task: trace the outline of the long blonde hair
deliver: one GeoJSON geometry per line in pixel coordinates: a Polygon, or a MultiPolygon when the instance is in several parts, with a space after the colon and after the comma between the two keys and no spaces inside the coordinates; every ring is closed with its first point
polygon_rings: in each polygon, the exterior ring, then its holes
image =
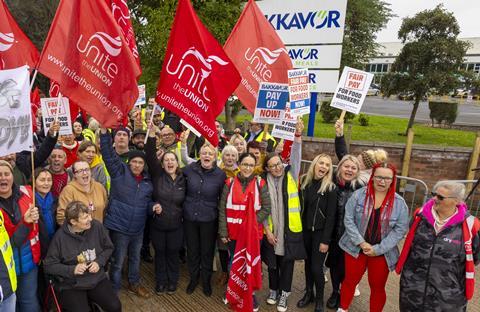
{"type": "Polygon", "coordinates": [[[330,156],[322,153],[316,156],[313,160],[307,172],[303,177],[303,180],[301,188],[303,190],[311,183],[314,178],[315,174],[315,167],[321,158],[325,158],[329,160],[330,164],[329,165],[329,170],[323,178],[319,189],[316,193],[324,193],[332,190],[335,188],[335,184],[333,182],[333,167],[332,160],[330,156]]]}

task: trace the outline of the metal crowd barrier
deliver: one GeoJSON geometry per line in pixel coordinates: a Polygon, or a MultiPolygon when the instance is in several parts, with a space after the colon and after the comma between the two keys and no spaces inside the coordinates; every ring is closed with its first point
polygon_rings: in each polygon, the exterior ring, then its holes
{"type": "MultiPolygon", "coordinates": [[[[426,201],[428,199],[429,191],[428,187],[425,182],[419,179],[401,176],[397,176],[397,192],[405,199],[411,215],[415,210],[415,209],[422,206],[426,201]]],[[[312,161],[306,160],[302,160],[300,173],[302,174],[306,173],[312,161]]],[[[335,165],[332,167],[336,168],[337,166],[335,165]]]]}

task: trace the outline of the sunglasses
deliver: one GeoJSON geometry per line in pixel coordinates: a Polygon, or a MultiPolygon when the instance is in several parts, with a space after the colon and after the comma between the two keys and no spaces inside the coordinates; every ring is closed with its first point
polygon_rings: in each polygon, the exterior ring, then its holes
{"type": "Polygon", "coordinates": [[[435,192],[431,192],[432,199],[433,197],[437,197],[438,200],[442,201],[448,198],[457,198],[455,197],[449,197],[441,195],[435,192]]]}

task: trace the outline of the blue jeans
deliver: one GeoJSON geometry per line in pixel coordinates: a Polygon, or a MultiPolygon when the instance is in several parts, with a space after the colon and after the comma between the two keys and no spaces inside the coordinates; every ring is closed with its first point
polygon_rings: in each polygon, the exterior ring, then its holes
{"type": "Polygon", "coordinates": [[[143,232],[140,234],[135,236],[123,234],[117,231],[109,230],[110,237],[114,246],[114,250],[112,255],[110,271],[110,279],[113,285],[113,287],[116,291],[120,290],[121,286],[122,267],[126,256],[128,255],[128,280],[131,285],[138,285],[140,281],[140,256],[143,240],[143,232]]]}
{"type": "Polygon", "coordinates": [[[7,298],[0,302],[0,312],[15,312],[16,301],[16,297],[15,293],[13,293],[7,298]]]}
{"type": "Polygon", "coordinates": [[[34,269],[27,273],[17,276],[17,289],[16,294],[17,298],[16,302],[17,310],[19,312],[40,312],[40,307],[37,296],[38,276],[38,267],[35,267],[34,269]]]}

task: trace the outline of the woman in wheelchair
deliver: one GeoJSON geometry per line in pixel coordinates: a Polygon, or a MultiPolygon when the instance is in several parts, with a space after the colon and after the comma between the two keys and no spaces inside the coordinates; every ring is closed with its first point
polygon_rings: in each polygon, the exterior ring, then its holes
{"type": "Polygon", "coordinates": [[[108,279],[104,268],[113,250],[113,245],[106,230],[100,222],[92,219],[91,213],[86,205],[75,200],[67,206],[65,213],[65,221],[61,228],[57,231],[51,243],[46,257],[44,261],[44,267],[46,274],[52,276],[59,299],[62,311],[90,311],[90,304],[94,303],[106,312],[112,312],[121,311],[121,304],[108,279]]]}

